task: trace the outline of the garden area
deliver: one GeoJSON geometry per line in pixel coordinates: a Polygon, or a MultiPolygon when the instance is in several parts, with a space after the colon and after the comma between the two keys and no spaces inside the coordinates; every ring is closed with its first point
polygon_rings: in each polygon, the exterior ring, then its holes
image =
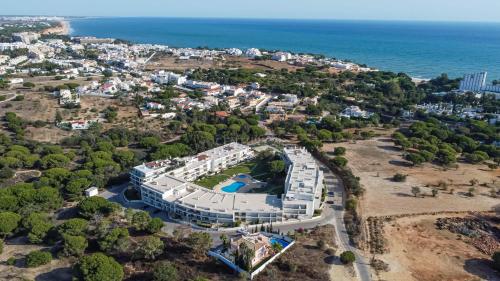
{"type": "Polygon", "coordinates": [[[211,189],[220,183],[225,181],[238,174],[246,174],[251,176],[255,179],[267,183],[266,187],[256,189],[251,191],[254,193],[259,193],[282,194],[284,181],[286,175],[285,170],[285,164],[278,156],[268,152],[262,152],[255,159],[245,162],[227,169],[220,173],[204,177],[196,181],[195,184],[211,189]]]}

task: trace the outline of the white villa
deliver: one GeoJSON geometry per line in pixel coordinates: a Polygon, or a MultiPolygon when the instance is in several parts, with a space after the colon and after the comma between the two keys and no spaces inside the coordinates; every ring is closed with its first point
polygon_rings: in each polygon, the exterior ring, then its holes
{"type": "Polygon", "coordinates": [[[196,156],[180,159],[157,161],[143,164],[136,167],[131,171],[131,182],[135,187],[140,189],[143,202],[149,205],[167,212],[188,221],[225,224],[229,225],[238,221],[246,223],[260,223],[279,222],[290,218],[299,219],[311,218],[320,205],[323,185],[323,174],[312,156],[304,148],[293,148],[285,149],[285,159],[288,166],[288,173],[285,185],[285,193],[280,197],[275,195],[251,193],[229,193],[210,190],[192,183],[196,179],[209,174],[214,174],[252,158],[254,154],[250,147],[234,142],[200,153],[196,156]]]}

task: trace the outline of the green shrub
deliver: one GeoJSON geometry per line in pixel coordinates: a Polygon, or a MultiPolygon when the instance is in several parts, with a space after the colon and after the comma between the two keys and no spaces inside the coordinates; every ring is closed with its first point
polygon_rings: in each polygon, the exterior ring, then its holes
{"type": "Polygon", "coordinates": [[[340,155],[345,155],[346,151],[346,148],[344,147],[336,147],[334,150],[333,154],[335,155],[342,156],[340,155]]]}
{"type": "Polygon", "coordinates": [[[51,253],[43,251],[34,251],[29,253],[26,257],[26,263],[27,267],[36,267],[47,264],[52,261],[52,257],[51,253]]]}
{"type": "Polygon", "coordinates": [[[156,281],[173,281],[178,280],[178,277],[177,270],[171,263],[167,262],[159,262],[154,266],[153,273],[153,280],[156,281]]]}
{"type": "Polygon", "coordinates": [[[348,161],[346,158],[339,156],[338,156],[331,160],[331,161],[333,164],[339,167],[345,167],[347,165],[348,161]]]}
{"type": "Polygon", "coordinates": [[[10,266],[14,266],[15,265],[17,261],[16,259],[17,258],[11,257],[6,261],[6,264],[10,266]]]}
{"type": "Polygon", "coordinates": [[[355,210],[357,205],[357,200],[353,198],[351,198],[346,201],[346,207],[345,205],[346,210],[351,211],[355,210]]]}
{"type": "Polygon", "coordinates": [[[342,263],[347,264],[352,264],[355,260],[355,256],[353,252],[349,251],[345,251],[340,255],[340,259],[342,263]]]}
{"type": "Polygon", "coordinates": [[[405,182],[407,177],[408,176],[400,173],[396,173],[393,177],[392,180],[395,182],[405,182]]]}
{"type": "Polygon", "coordinates": [[[105,255],[101,253],[96,253],[91,255],[82,257],[78,263],[75,268],[75,272],[78,277],[82,280],[89,281],[121,281],[124,275],[123,268],[114,258],[105,255]]]}

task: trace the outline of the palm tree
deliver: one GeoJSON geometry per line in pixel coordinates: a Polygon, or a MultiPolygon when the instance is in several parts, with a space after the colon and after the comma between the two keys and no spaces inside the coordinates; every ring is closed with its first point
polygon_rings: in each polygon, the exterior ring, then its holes
{"type": "Polygon", "coordinates": [[[272,251],[273,249],[274,253],[278,253],[282,251],[283,249],[283,248],[282,244],[278,243],[277,244],[276,242],[272,244],[272,251]]]}

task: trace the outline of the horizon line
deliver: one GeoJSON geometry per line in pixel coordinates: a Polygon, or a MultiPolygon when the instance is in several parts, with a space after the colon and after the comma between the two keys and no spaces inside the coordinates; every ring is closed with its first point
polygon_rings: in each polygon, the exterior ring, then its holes
{"type": "Polygon", "coordinates": [[[39,15],[0,15],[2,17],[61,17],[66,19],[79,18],[147,18],[182,19],[201,19],[224,20],[266,20],[273,21],[271,20],[279,21],[283,20],[292,21],[344,21],[377,22],[409,22],[432,23],[473,23],[500,24],[500,20],[496,21],[484,20],[485,21],[475,20],[449,20],[445,19],[441,20],[437,19],[379,19],[369,18],[365,19],[343,18],[294,18],[280,17],[276,18],[258,17],[233,17],[205,16],[201,17],[195,16],[157,16],[153,15],[149,16],[141,15],[133,16],[135,15],[103,15],[99,16],[91,15],[80,16],[62,15],[46,15],[41,14],[39,15]]]}

